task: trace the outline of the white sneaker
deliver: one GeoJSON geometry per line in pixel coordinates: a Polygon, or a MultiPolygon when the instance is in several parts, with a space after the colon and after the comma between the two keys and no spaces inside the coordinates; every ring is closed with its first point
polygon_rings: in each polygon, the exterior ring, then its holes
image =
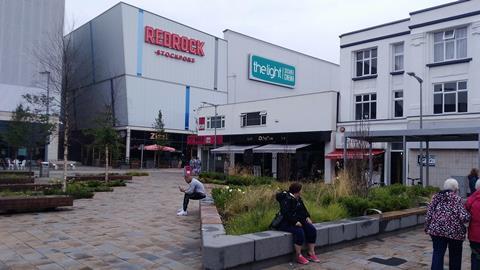
{"type": "Polygon", "coordinates": [[[184,211],[183,210],[183,208],[179,208],[177,211],[177,213],[184,211]]]}
{"type": "Polygon", "coordinates": [[[177,216],[187,216],[187,211],[183,211],[183,210],[179,212],[178,211],[177,216]]]}

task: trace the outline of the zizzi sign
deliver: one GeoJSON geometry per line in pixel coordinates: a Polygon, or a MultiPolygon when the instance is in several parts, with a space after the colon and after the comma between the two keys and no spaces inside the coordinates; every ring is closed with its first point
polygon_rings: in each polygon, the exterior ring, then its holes
{"type": "MultiPolygon", "coordinates": [[[[145,43],[147,43],[167,48],[197,56],[205,56],[204,49],[205,42],[195,39],[173,33],[149,26],[145,26],[145,43]]],[[[163,50],[158,50],[154,51],[156,55],[183,61],[193,63],[195,62],[195,58],[173,52],[163,50]]]]}
{"type": "Polygon", "coordinates": [[[294,88],[295,84],[295,67],[265,58],[253,54],[250,55],[249,74],[249,79],[287,87],[294,88]]]}

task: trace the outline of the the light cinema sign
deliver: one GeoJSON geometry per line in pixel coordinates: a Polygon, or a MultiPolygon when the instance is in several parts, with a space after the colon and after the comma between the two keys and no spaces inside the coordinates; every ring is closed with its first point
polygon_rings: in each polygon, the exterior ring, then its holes
{"type": "MultiPolygon", "coordinates": [[[[166,48],[172,49],[180,52],[189,53],[189,54],[203,57],[205,55],[204,48],[205,42],[195,39],[169,32],[158,28],[154,28],[150,26],[145,26],[145,43],[147,43],[166,48]]],[[[180,60],[193,63],[195,62],[195,58],[187,56],[173,52],[162,50],[156,50],[155,54],[173,59],[180,60]]]]}

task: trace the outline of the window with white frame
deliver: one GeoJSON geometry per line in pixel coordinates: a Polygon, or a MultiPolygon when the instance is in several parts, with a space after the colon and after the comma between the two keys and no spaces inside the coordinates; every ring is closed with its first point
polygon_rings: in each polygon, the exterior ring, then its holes
{"type": "Polygon", "coordinates": [[[241,116],[241,127],[254,126],[259,126],[266,125],[266,123],[267,113],[263,111],[261,112],[256,112],[242,113],[241,116]]]}
{"type": "Polygon", "coordinates": [[[206,122],[207,129],[224,128],[225,128],[225,116],[213,116],[211,117],[207,117],[206,122]]]}
{"type": "Polygon", "coordinates": [[[394,118],[403,117],[404,113],[404,101],[403,90],[397,90],[393,91],[393,114],[394,118]]]}
{"type": "Polygon", "coordinates": [[[393,71],[403,71],[404,69],[404,43],[396,43],[398,44],[393,44],[393,62],[393,71]]]}
{"type": "Polygon", "coordinates": [[[357,120],[368,119],[376,119],[377,98],[375,93],[374,93],[369,94],[355,95],[355,119],[357,120]]]}
{"type": "Polygon", "coordinates": [[[463,112],[467,112],[468,108],[468,100],[467,81],[458,81],[454,82],[449,82],[434,84],[434,114],[450,113],[463,112]]]}
{"type": "Polygon", "coordinates": [[[460,59],[467,57],[467,27],[462,27],[460,28],[453,29],[437,32],[434,33],[434,62],[439,62],[460,59]]]}
{"type": "Polygon", "coordinates": [[[372,49],[368,49],[355,52],[356,62],[356,77],[366,76],[373,75],[377,74],[377,48],[370,48],[372,49]]]}

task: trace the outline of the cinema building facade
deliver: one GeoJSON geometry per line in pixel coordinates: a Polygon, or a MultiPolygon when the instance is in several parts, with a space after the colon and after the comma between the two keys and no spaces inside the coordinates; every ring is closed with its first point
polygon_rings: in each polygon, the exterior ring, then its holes
{"type": "MultiPolygon", "coordinates": [[[[213,147],[238,146],[281,144],[285,148],[294,147],[289,153],[302,152],[298,166],[314,168],[317,174],[325,169],[323,157],[335,126],[336,117],[338,65],[281,47],[229,30],[224,31],[224,38],[219,38],[138,8],[124,3],[119,3],[71,33],[75,43],[81,50],[87,63],[79,76],[84,81],[75,105],[76,129],[81,130],[91,127],[96,117],[107,106],[111,106],[117,122],[116,127],[125,143],[122,157],[130,163],[141,158],[140,146],[153,144],[156,134],[152,126],[160,109],[162,112],[168,142],[185,160],[198,155],[202,160],[204,169],[213,168],[213,147]],[[215,111],[206,104],[218,105],[219,120],[216,138],[212,123],[215,111]]],[[[264,165],[261,170],[271,175],[277,157],[270,152],[260,152],[252,156],[250,147],[246,155],[237,155],[237,164],[248,166],[258,165],[261,159],[264,165]]],[[[90,164],[95,158],[95,153],[80,140],[74,147],[77,156],[71,158],[90,164]]],[[[234,152],[217,155],[217,169],[222,170],[225,157],[234,152]]],[[[144,152],[144,160],[152,159],[151,153],[144,152]]]]}

